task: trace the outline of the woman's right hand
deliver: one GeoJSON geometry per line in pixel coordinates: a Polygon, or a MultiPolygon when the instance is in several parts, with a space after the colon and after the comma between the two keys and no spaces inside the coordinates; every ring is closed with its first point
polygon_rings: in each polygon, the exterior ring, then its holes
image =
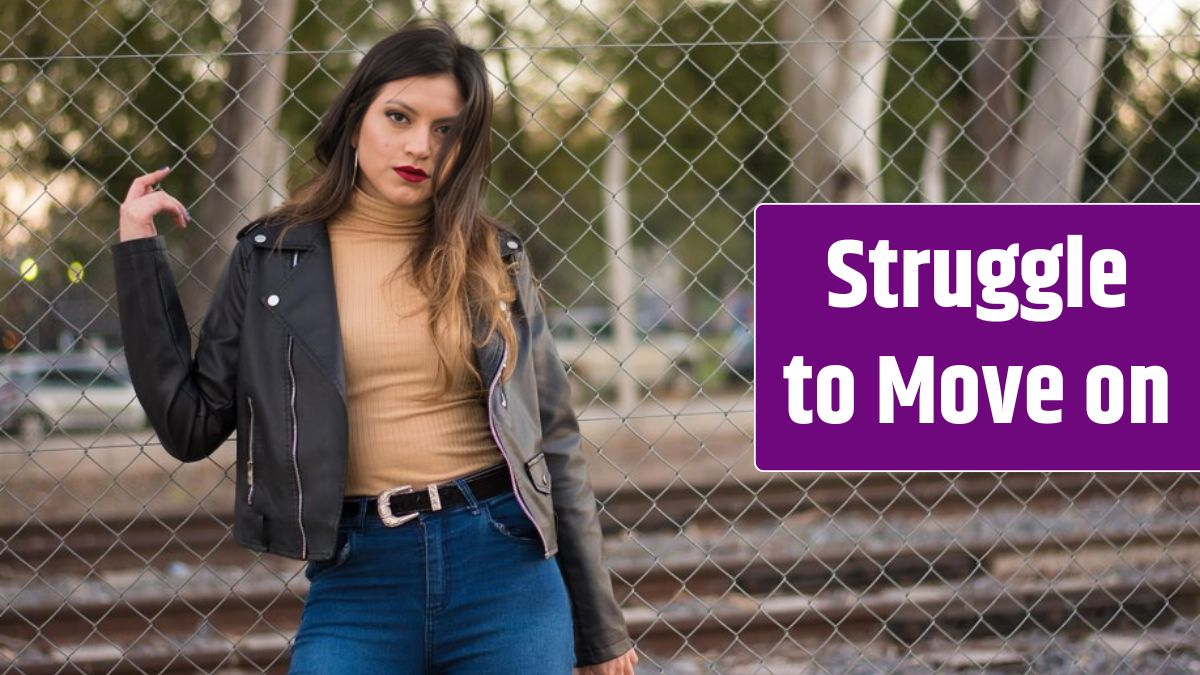
{"type": "Polygon", "coordinates": [[[120,206],[119,239],[122,242],[140,238],[152,237],[158,234],[152,218],[161,211],[168,211],[174,214],[180,227],[185,227],[190,218],[183,204],[163,190],[156,190],[152,187],[163,179],[169,171],[169,166],[141,176],[133,180],[125,200],[120,206]]]}

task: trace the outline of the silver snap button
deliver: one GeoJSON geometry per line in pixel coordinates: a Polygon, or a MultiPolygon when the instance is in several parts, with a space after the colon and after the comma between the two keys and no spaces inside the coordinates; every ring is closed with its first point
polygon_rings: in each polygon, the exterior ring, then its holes
{"type": "Polygon", "coordinates": [[[267,297],[267,301],[268,305],[273,306],[277,306],[280,300],[278,295],[273,294],[267,297]]]}
{"type": "Polygon", "coordinates": [[[266,236],[262,234],[259,234],[254,237],[254,241],[258,243],[262,243],[266,241],[266,236]]]}
{"type": "Polygon", "coordinates": [[[544,474],[543,474],[541,478],[543,486],[544,485],[548,484],[548,475],[544,474]]]}
{"type": "Polygon", "coordinates": [[[513,240],[509,240],[506,242],[509,249],[514,249],[518,248],[518,243],[513,240]]]}

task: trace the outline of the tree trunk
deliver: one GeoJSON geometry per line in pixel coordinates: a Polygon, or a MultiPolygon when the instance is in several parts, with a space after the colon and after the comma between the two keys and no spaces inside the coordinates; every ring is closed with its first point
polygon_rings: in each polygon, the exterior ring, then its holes
{"type": "Polygon", "coordinates": [[[1037,59],[1030,87],[1030,103],[1023,117],[1019,134],[1020,141],[1014,149],[1012,189],[1002,196],[1005,201],[1057,202],[1077,201],[1080,192],[1084,157],[1091,124],[1093,107],[1103,64],[1105,31],[1108,26],[1112,0],[1043,0],[1040,32],[1037,43],[1037,59]]]}
{"type": "Polygon", "coordinates": [[[897,10],[890,0],[783,0],[777,15],[779,39],[791,43],[783,63],[782,88],[793,112],[784,119],[793,145],[796,168],[792,175],[793,200],[842,202],[881,201],[882,195],[878,146],[881,95],[889,42],[897,10]]]}
{"type": "Polygon", "coordinates": [[[939,120],[931,123],[927,144],[927,148],[921,168],[921,176],[920,187],[924,201],[934,203],[941,203],[946,201],[945,158],[949,136],[949,132],[945,122],[939,120]]]}
{"type": "Polygon", "coordinates": [[[1019,102],[1015,78],[1021,47],[1017,0],[981,0],[973,24],[973,61],[969,73],[971,87],[979,98],[979,104],[968,130],[972,140],[983,155],[979,173],[983,188],[981,198],[985,201],[995,201],[1011,184],[1013,151],[1016,139],[1014,126],[1017,119],[1019,102]]]}
{"type": "Polygon", "coordinates": [[[211,182],[193,213],[196,217],[186,230],[189,256],[183,256],[192,273],[180,279],[180,296],[190,325],[198,326],[208,308],[212,292],[234,246],[236,230],[267,210],[272,202],[268,184],[288,154],[278,148],[285,141],[277,135],[275,119],[283,96],[286,55],[281,53],[289,37],[296,0],[242,0],[238,32],[230,47],[230,67],[221,109],[213,124],[216,146],[204,172],[211,182]]]}

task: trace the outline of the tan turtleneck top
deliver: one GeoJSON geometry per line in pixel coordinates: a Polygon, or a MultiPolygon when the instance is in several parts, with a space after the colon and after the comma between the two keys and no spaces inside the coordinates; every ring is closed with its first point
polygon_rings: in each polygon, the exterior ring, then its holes
{"type": "Polygon", "coordinates": [[[387,488],[410,484],[415,490],[478,470],[503,461],[490,430],[484,398],[466,389],[474,382],[463,363],[459,366],[459,390],[435,402],[420,400],[436,392],[438,357],[428,325],[427,300],[406,274],[390,277],[415,243],[431,205],[396,205],[356,188],[348,203],[328,221],[349,406],[349,452],[345,496],[375,495],[387,488]]]}

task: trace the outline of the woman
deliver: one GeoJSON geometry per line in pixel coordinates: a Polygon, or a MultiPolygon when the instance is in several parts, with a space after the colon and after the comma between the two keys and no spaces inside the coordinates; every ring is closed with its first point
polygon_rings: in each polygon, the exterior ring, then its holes
{"type": "Polygon", "coordinates": [[[322,170],[274,212],[243,227],[201,328],[195,356],[154,214],[169,211],[183,227],[190,218],[179,201],[152,186],[166,176],[165,169],[136,178],[121,208],[120,241],[112,246],[124,347],[137,394],[167,452],[184,462],[204,459],[237,430],[236,541],[252,549],[305,560],[310,587],[292,652],[292,672],[536,673],[631,674],[637,660],[601,556],[599,526],[567,383],[521,243],[507,228],[481,213],[483,182],[490,165],[491,95],[483,60],[442,21],[414,24],[384,39],[367,53],[321,121],[314,152],[322,170]]]}

